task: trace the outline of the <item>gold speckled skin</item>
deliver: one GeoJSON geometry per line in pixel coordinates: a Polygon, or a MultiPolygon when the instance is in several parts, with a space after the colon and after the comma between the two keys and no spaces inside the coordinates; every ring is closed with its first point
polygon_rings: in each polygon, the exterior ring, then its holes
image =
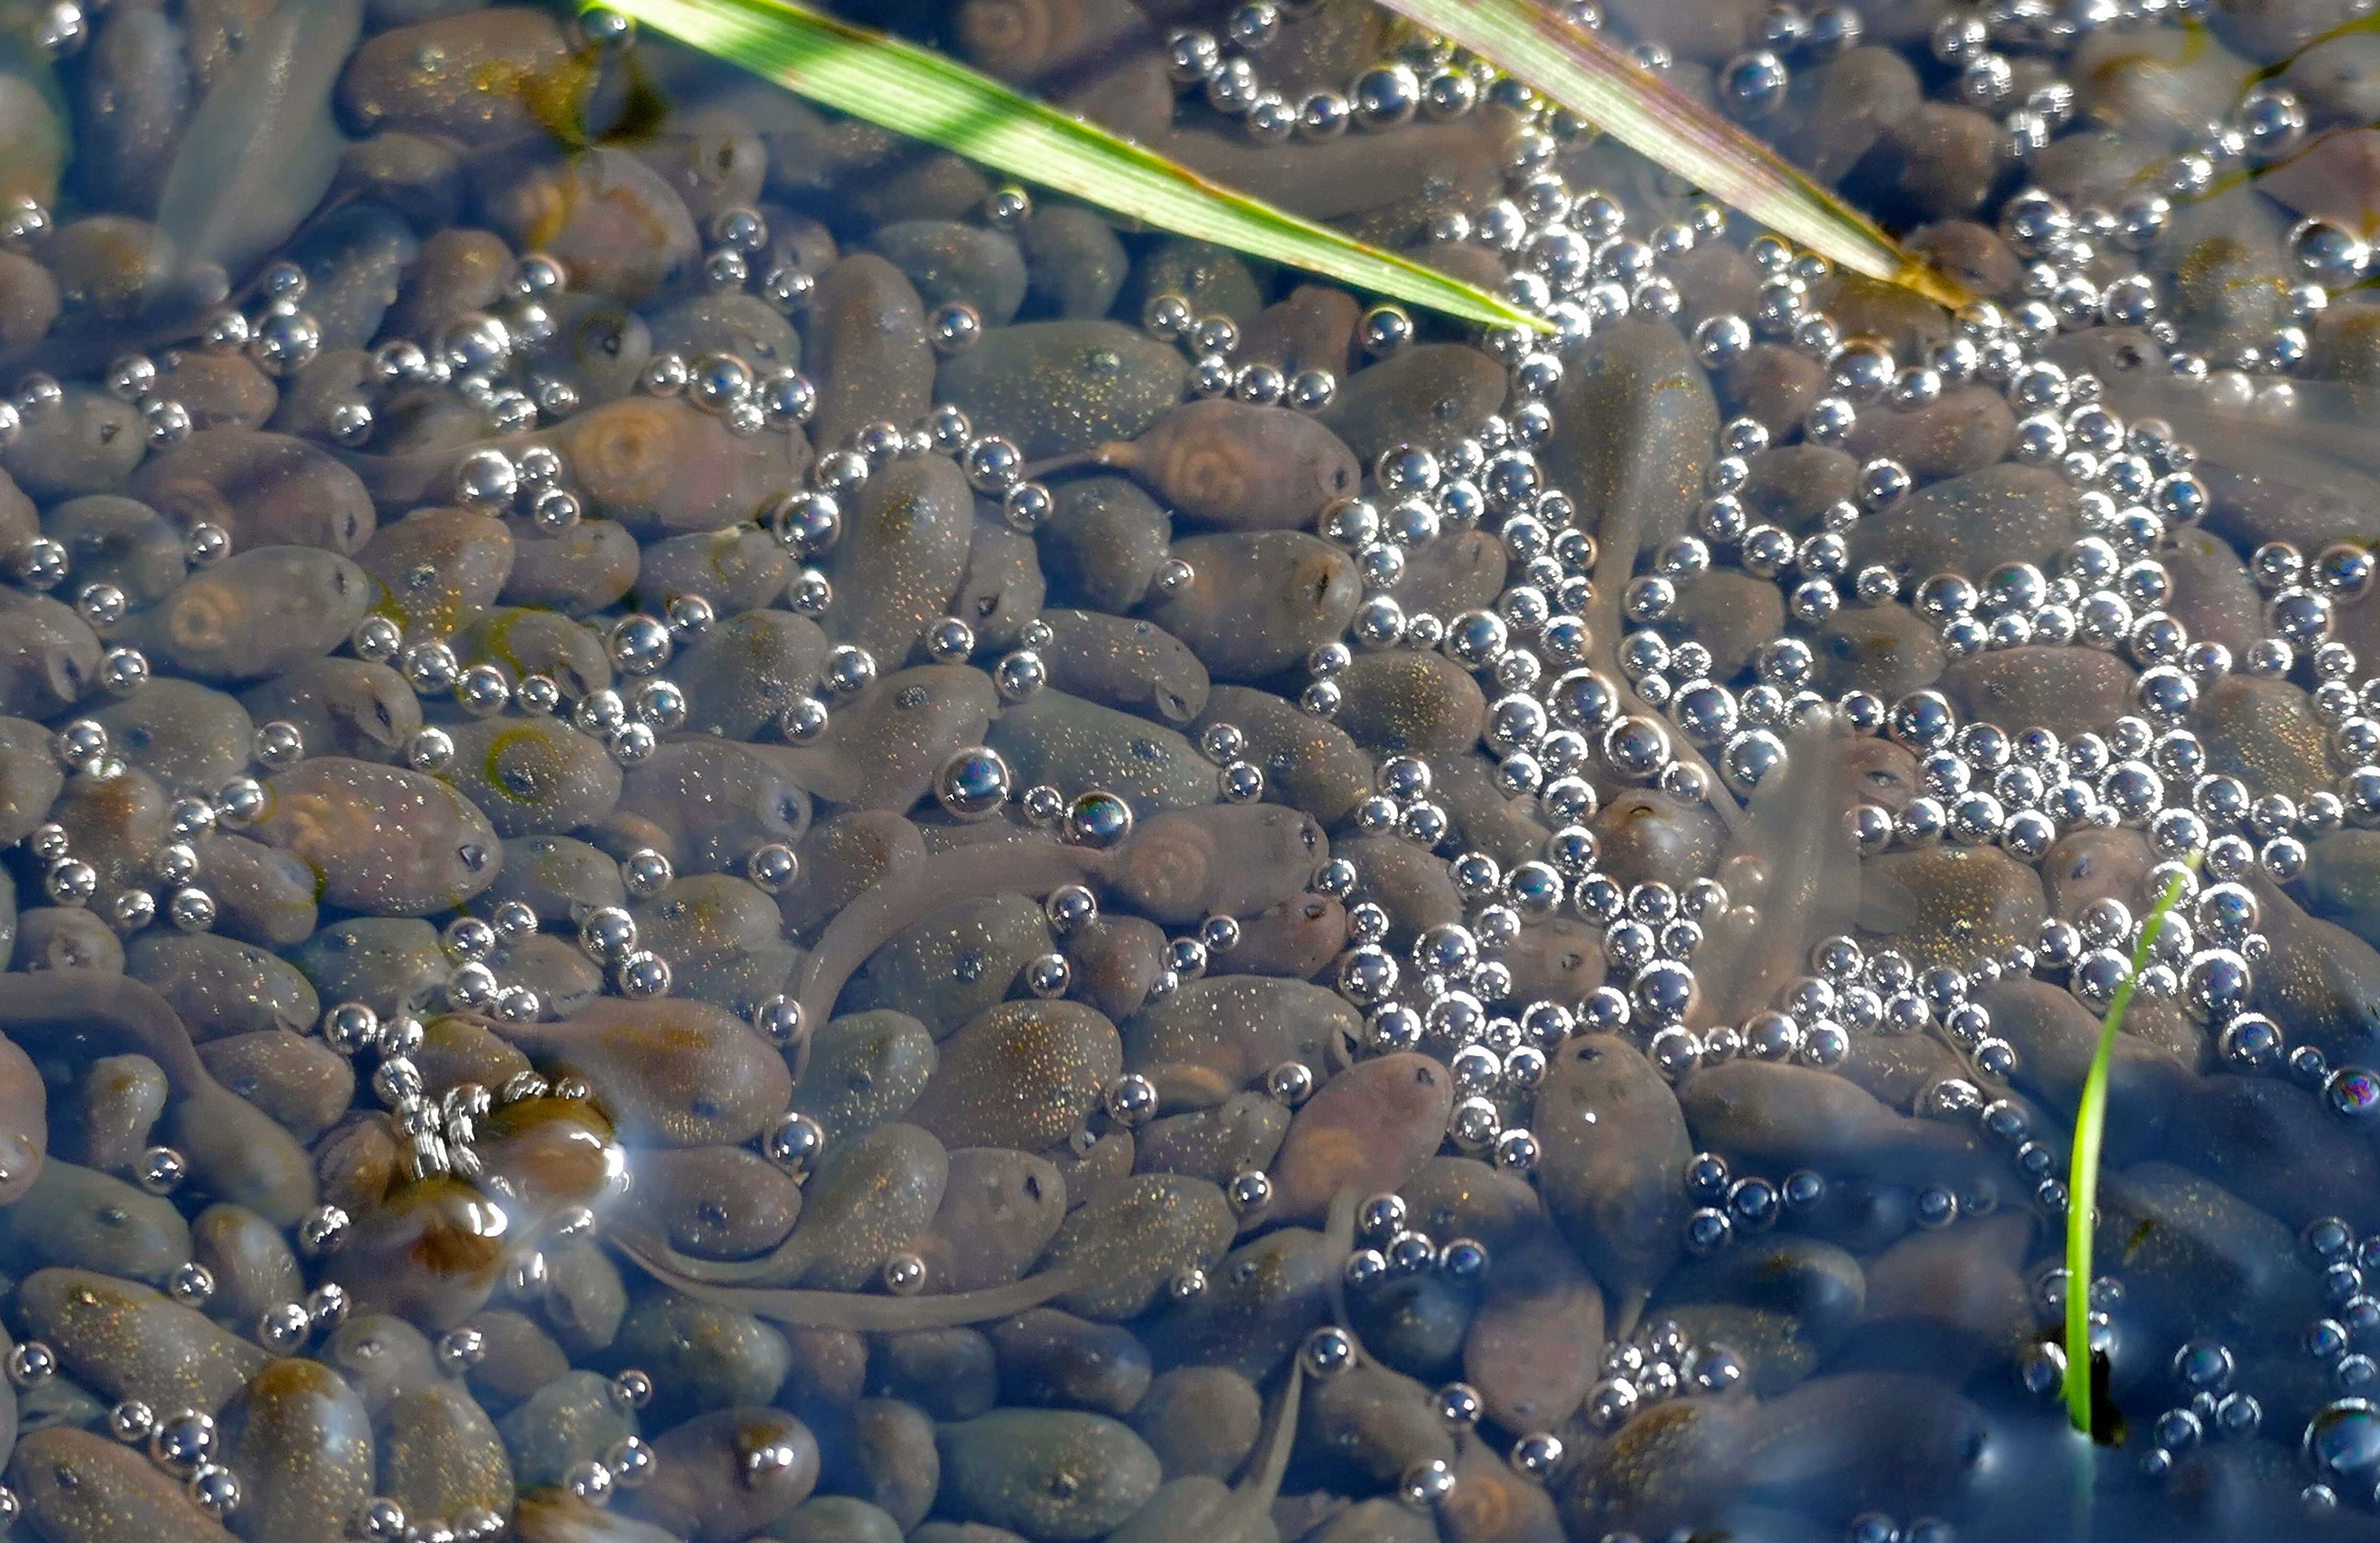
{"type": "Polygon", "coordinates": [[[322,877],[321,899],[342,908],[381,915],[428,916],[459,905],[492,883],[502,865],[502,848],[487,817],[446,783],[409,770],[335,757],[304,760],[276,774],[268,784],[269,812],[256,826],[254,834],[306,861],[322,877]]]}
{"type": "Polygon", "coordinates": [[[1402,650],[1362,655],[1335,678],[1344,694],[1336,720],[1359,744],[1380,749],[1425,756],[1460,753],[1477,740],[1485,717],[1486,700],[1476,681],[1457,663],[1436,653],[1402,650]]]}
{"type": "Polygon", "coordinates": [[[2320,1282],[2287,1226],[2208,1180],[2168,1164],[2150,1161],[2102,1176],[2095,1257],[2124,1273],[2148,1311],[2187,1323],[2192,1331],[2252,1340],[2277,1340],[2289,1332],[2281,1326],[2307,1320],[2319,1311],[2320,1282]]]}
{"type": "Polygon", "coordinates": [[[944,905],[899,933],[871,956],[862,981],[867,999],[913,1016],[938,1039],[945,1039],[1005,999],[1024,967],[1031,959],[1052,952],[1054,942],[1040,906],[1020,894],[1004,894],[944,905]]]}
{"type": "Polygon", "coordinates": [[[1429,1391],[1415,1379],[1376,1361],[1364,1360],[1335,1378],[1319,1380],[1307,1395],[1303,1422],[1306,1436],[1314,1445],[1354,1464],[1378,1482],[1390,1482],[1414,1463],[1451,1460],[1454,1454],[1453,1435],[1437,1416],[1429,1391]]]}
{"type": "Polygon", "coordinates": [[[186,1497],[179,1483],[136,1450],[88,1430],[63,1426],[30,1433],[18,1442],[6,1472],[7,1482],[24,1504],[28,1531],[43,1543],[230,1543],[233,1537],[186,1497]]]}
{"type": "Polygon", "coordinates": [[[929,622],[944,614],[964,576],[971,548],[975,509],[974,494],[955,462],[941,456],[893,463],[871,477],[846,512],[842,537],[820,565],[835,589],[836,601],[821,622],[831,637],[868,649],[880,662],[897,662],[929,622]]]}
{"type": "Polygon", "coordinates": [[[323,653],[345,638],[371,605],[376,584],[356,562],[333,552],[294,547],[261,547],[237,553],[188,579],[155,607],[130,619],[124,635],[150,650],[159,665],[211,682],[247,682],[269,676],[323,653]]]}
{"type": "Polygon", "coordinates": [[[434,131],[487,144],[530,130],[538,124],[530,106],[536,76],[560,76],[569,67],[568,49],[553,18],[531,9],[504,9],[449,17],[382,33],[359,46],[345,71],[340,92],[341,105],[354,120],[383,129],[407,129],[432,124],[434,131]]]}
{"type": "Polygon", "coordinates": [[[905,1014],[887,1009],[867,1011],[837,1017],[811,1034],[811,1062],[794,1095],[792,1108],[818,1119],[831,1145],[889,1120],[901,1118],[919,1096],[939,1064],[940,1053],[920,1021],[905,1014]]]}
{"type": "Polygon", "coordinates": [[[1220,1185],[1249,1170],[1273,1171],[1273,1160],[1288,1133],[1292,1112],[1278,1100],[1260,1091],[1236,1092],[1217,1107],[1164,1117],[1135,1133],[1135,1165],[1143,1171],[1178,1172],[1205,1178],[1220,1185]]]}
{"type": "Polygon", "coordinates": [[[995,1525],[1015,1525],[1037,1538],[1075,1540],[1102,1537],[1147,1502],[1159,1488],[1162,1475],[1155,1453],[1128,1428],[1111,1418],[1080,1411],[1005,1409],[941,1428],[938,1443],[942,1452],[944,1490],[968,1513],[995,1525]]]}
{"type": "Polygon", "coordinates": [[[1572,1039],[1554,1057],[1538,1099],[1535,1124],[1541,1145],[1540,1182],[1548,1209],[1594,1276],[1613,1294],[1627,1330],[1646,1293],[1677,1259],[1686,1208],[1678,1179],[1694,1150],[1677,1100],[1662,1075],[1642,1053],[1618,1036],[1597,1034],[1572,1039]]]}
{"type": "Polygon", "coordinates": [[[1005,1002],[978,1015],[941,1044],[941,1063],[907,1117],[953,1148],[996,1146],[1034,1152],[1062,1140],[1081,1126],[1123,1066],[1116,1028],[1102,1014],[1085,1004],[1062,1000],[1005,1002]]]}
{"type": "Polygon", "coordinates": [[[2014,415],[1999,392],[1978,385],[1947,390],[1938,400],[1904,414],[1891,414],[1862,421],[1846,442],[1847,449],[1863,459],[1884,456],[1898,459],[1921,480],[1961,475],[1998,461],[2014,433],[2014,415]]]}
{"type": "Polygon", "coordinates": [[[2328,753],[2330,734],[2312,712],[2306,694],[2286,682],[2228,674],[2203,689],[2196,727],[2207,747],[2209,772],[2238,776],[2255,790],[2307,790],[2328,787],[2334,778],[2328,753]]]}
{"type": "Polygon", "coordinates": [[[795,1269],[774,1268],[761,1284],[805,1284],[827,1290],[856,1290],[878,1280],[886,1257],[925,1229],[939,1207],[948,1181],[949,1162],[943,1145],[915,1125],[896,1123],[881,1125],[830,1153],[808,1190],[803,1215],[783,1255],[795,1269]]]}
{"type": "Polygon", "coordinates": [[[207,1267],[215,1278],[216,1293],[208,1305],[221,1317],[235,1322],[253,1322],[266,1308],[280,1303],[301,1300],[306,1294],[304,1276],[288,1239],[280,1229],[244,1207],[220,1203],[206,1207],[192,1222],[189,1257],[207,1267]]]}
{"type": "Polygon", "coordinates": [[[1454,1101],[1453,1078],[1443,1065],[1427,1056],[1407,1051],[1361,1062],[1329,1078],[1299,1111],[1273,1163],[1274,1197],[1266,1220],[1318,1224],[1334,1195],[1350,1185],[1365,1195],[1394,1191],[1440,1145],[1454,1101]]]}
{"type": "Polygon", "coordinates": [[[2306,887],[2312,909],[2344,925],[2368,942],[2380,933],[2380,832],[2358,830],[2341,830],[2324,834],[2310,843],[2306,887]]]}
{"type": "Polygon", "coordinates": [[[686,1149],[650,1149],[635,1154],[630,1171],[634,1179],[624,1206],[637,1222],[694,1257],[716,1259],[745,1258],[776,1246],[791,1230],[803,1208],[803,1193],[794,1176],[747,1148],[722,1147],[686,1149]]]}
{"type": "Polygon", "coordinates": [[[1674,325],[1658,319],[1631,319],[1598,332],[1580,362],[1567,373],[1552,402],[1559,420],[1573,427],[1547,446],[1548,481],[1570,491],[1578,503],[1580,525],[1604,542],[1606,566],[1617,559],[1623,576],[1636,553],[1684,530],[1687,518],[1703,496],[1703,480],[1718,428],[1718,413],[1709,382],[1674,325]]]}
{"type": "Polygon", "coordinates": [[[18,1306],[28,1333],[53,1345],[67,1372],[106,1399],[139,1399],[158,1410],[189,1406],[211,1412],[223,1408],[266,1358],[261,1350],[149,1287],[90,1270],[54,1269],[36,1271],[18,1288],[18,1306]]]}
{"type": "Polygon", "coordinates": [[[2070,489],[2056,472],[2042,468],[2005,463],[1921,488],[1880,513],[1864,519],[1852,535],[1853,565],[1882,563],[1917,581],[1942,570],[1984,573],[2002,561],[2042,561],[2082,533],[2070,489]]]}
{"type": "Polygon", "coordinates": [[[1373,760],[1336,724],[1302,711],[1281,698],[1250,688],[1217,684],[1210,692],[1207,708],[1190,731],[1199,735],[1219,722],[1237,726],[1245,737],[1245,756],[1266,772],[1265,800],[1303,808],[1326,827],[1335,827],[1373,788],[1373,760]]]}
{"type": "Polygon", "coordinates": [[[448,771],[456,787],[484,813],[499,835],[507,838],[577,829],[598,821],[616,805],[623,784],[623,771],[600,743],[563,721],[492,718],[456,724],[452,731],[456,754],[448,771]]]}
{"type": "Polygon", "coordinates": [[[253,1377],[225,1416],[225,1461],[241,1478],[243,1502],[232,1515],[232,1527],[251,1543],[335,1537],[371,1493],[376,1476],[375,1445],[370,1417],[360,1399],[337,1372],[312,1359],[290,1358],[270,1362],[253,1377]]]}
{"type": "Polygon", "coordinates": [[[1172,555],[1191,565],[1191,580],[1148,606],[1147,615],[1183,641],[1218,680],[1257,680],[1295,664],[1314,647],[1341,637],[1361,599],[1362,589],[1352,556],[1304,530],[1222,531],[1176,540],[1172,555]]]}
{"type": "Polygon", "coordinates": [[[860,808],[899,813],[908,810],[928,792],[935,774],[953,753],[965,747],[981,744],[986,727],[1000,704],[989,677],[980,670],[956,665],[924,665],[888,674],[837,706],[819,747],[844,759],[857,779],[853,796],[840,801],[860,808]]]}
{"type": "Polygon", "coordinates": [[[1863,865],[1859,923],[1864,929],[1878,932],[1922,966],[2003,955],[2018,943],[2031,944],[2047,911],[2037,872],[1991,847],[1938,847],[1884,855],[1863,865]]]}
{"type": "Polygon", "coordinates": [[[1153,1331],[1152,1344],[1160,1362],[1224,1368],[1250,1379],[1263,1378],[1280,1366],[1306,1329],[1327,1311],[1326,1287],[1342,1275],[1345,1255],[1320,1233],[1304,1227],[1274,1230],[1233,1250],[1208,1270],[1208,1288],[1193,1302],[1175,1307],[1153,1331]]]}
{"type": "Polygon", "coordinates": [[[2342,927],[2308,916],[2291,898],[2259,875],[2248,880],[2259,905],[2259,929],[2271,942],[2271,954],[2256,965],[2252,1005],[2289,1027],[2293,1038],[2301,1034],[2338,1062],[2367,1057],[2380,1031],[2380,954],[2342,927]]]}
{"type": "Polygon", "coordinates": [[[1393,445],[1407,443],[1440,447],[1454,437],[1472,432],[1487,416],[1502,407],[1509,383],[1504,371],[1481,351],[1454,344],[1416,344],[1383,361],[1342,377],[1339,393],[1319,419],[1345,441],[1359,457],[1371,458],[1393,445]]]}
{"type": "Polygon", "coordinates": [[[1290,1060],[1322,1068],[1336,1037],[1360,1030],[1360,1015],[1333,991],[1302,981],[1231,974],[1186,982],[1162,1000],[1145,1008],[1123,1027],[1126,1066],[1157,1081],[1165,1110],[1212,1106],[1234,1090],[1256,1085],[1272,1067],[1290,1060]]]}
{"type": "Polygon", "coordinates": [[[941,365],[936,399],[958,404],[979,427],[1015,442],[1028,462],[1084,452],[1109,442],[1135,439],[1183,397],[1187,370],[1179,351],[1114,322],[1035,322],[991,332],[976,346],[941,365]]]}
{"type": "Polygon", "coordinates": [[[802,1503],[816,1485],[820,1464],[817,1441],[807,1426],[792,1415],[773,1408],[741,1406],[702,1414],[662,1435],[655,1441],[656,1476],[621,1507],[693,1543],[737,1543],[771,1525],[802,1503]],[[757,1469],[747,1464],[765,1452],[768,1460],[757,1469]]]}
{"type": "Polygon", "coordinates": [[[1151,722],[1047,688],[1008,708],[990,727],[989,744],[1007,759],[1020,786],[1044,781],[1062,788],[1104,788],[1127,799],[1139,818],[1170,808],[1202,807],[1214,800],[1214,772],[1182,734],[1151,722]]]}
{"type": "Polygon", "coordinates": [[[2094,650],[2046,645],[2032,645],[1978,654],[1951,664],[1941,675],[1942,688],[1968,717],[2014,727],[2039,725],[2065,737],[2105,725],[2129,710],[2136,672],[2121,658],[2094,650]]]}
{"type": "Polygon", "coordinates": [[[1071,1267],[1085,1271],[1088,1283],[1054,1300],[1052,1305],[1084,1317],[1119,1322],[1144,1311],[1176,1272],[1192,1266],[1209,1270],[1223,1257],[1236,1230],[1236,1221],[1220,1188],[1203,1180],[1171,1174],[1141,1174],[1111,1188],[1070,1214],[1042,1261],[1044,1270],[1071,1267]]]}
{"type": "Polygon", "coordinates": [[[698,953],[755,948],[776,941],[781,921],[775,902],[755,886],[733,875],[698,872],[675,879],[660,894],[632,910],[639,928],[640,944],[670,959],[698,953]]]}
{"type": "Polygon", "coordinates": [[[1713,1400],[1681,1401],[1659,1403],[1633,1418],[1608,1441],[1592,1446],[1568,1478],[1560,1500],[1573,1535],[1592,1537],[1625,1525],[1655,1531],[1708,1516],[1721,1501],[1742,1461],[1750,1413],[1746,1404],[1713,1400]]]}
{"type": "Polygon", "coordinates": [[[492,1422],[459,1382],[443,1381],[416,1388],[398,1396],[381,1415],[378,1492],[399,1501],[408,1516],[451,1517],[475,1506],[507,1513],[516,1488],[506,1450],[492,1422]]]}
{"type": "Polygon", "coordinates": [[[742,1143],[786,1108],[792,1080],[782,1056],[734,1014],[703,1002],[679,999],[639,1001],[604,997],[565,1023],[507,1028],[507,1036],[543,1067],[585,1077],[625,1142],[681,1147],[742,1143]]]}
{"type": "Polygon", "coordinates": [[[922,416],[933,403],[935,363],[922,301],[903,273],[883,257],[864,251],[844,259],[820,274],[810,311],[816,319],[807,336],[806,371],[818,385],[818,409],[810,428],[816,444],[839,446],[861,425],[881,419],[907,425],[922,416]]]}
{"type": "Polygon", "coordinates": [[[425,508],[380,528],[356,560],[385,588],[375,608],[412,632],[449,635],[486,612],[494,601],[514,563],[515,537],[503,521],[481,512],[449,508],[425,508]]]}

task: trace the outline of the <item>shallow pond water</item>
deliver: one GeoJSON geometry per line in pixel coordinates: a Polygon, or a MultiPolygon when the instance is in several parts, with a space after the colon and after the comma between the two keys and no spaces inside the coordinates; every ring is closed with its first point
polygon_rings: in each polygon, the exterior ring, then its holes
{"type": "Polygon", "coordinates": [[[0,1516],[42,1543],[1662,1543],[2380,1537],[2380,724],[2371,230],[2380,214],[2380,46],[2358,0],[1560,6],[1745,124],[1975,295],[1955,313],[1795,249],[1362,0],[969,0],[850,7],[1255,192],[1503,292],[1551,329],[1484,333],[1114,220],[802,102],[605,13],[438,0],[0,1],[0,1516]],[[2076,1436],[2060,1405],[2071,1126],[2103,1014],[2126,980],[2089,1283],[2100,1440],[2076,1436]]]}

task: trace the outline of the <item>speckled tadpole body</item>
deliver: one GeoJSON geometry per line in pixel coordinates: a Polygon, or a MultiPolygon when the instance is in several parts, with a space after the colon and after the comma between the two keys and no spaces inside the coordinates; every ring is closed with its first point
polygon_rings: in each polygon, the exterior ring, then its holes
{"type": "Polygon", "coordinates": [[[1544,1148],[1540,1176],[1548,1209],[1595,1276],[1611,1294],[1614,1318],[1621,1332],[1632,1330],[1646,1297],[1679,1257],[1686,1207],[1680,1180],[1693,1149],[1676,1094],[1639,1051],[1617,1036],[1591,1035],[1572,1040],[1559,1051],[1539,1097],[1536,1128],[1544,1148]]]}

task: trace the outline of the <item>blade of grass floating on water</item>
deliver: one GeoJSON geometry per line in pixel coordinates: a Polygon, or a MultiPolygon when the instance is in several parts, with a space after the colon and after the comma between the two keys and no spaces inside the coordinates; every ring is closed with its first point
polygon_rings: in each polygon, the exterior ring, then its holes
{"type": "Polygon", "coordinates": [[[1909,287],[1949,306],[1968,298],[1949,278],[1904,251],[1879,228],[1747,134],[1645,68],[1604,36],[1566,22],[1547,5],[1527,0],[1381,0],[1382,4],[1521,79],[1605,133],[1755,221],[1852,271],[1909,287]]]}
{"type": "Polygon", "coordinates": [[[945,55],[783,0],[605,0],[607,6],[821,104],[1150,225],[1337,279],[1354,286],[1482,323],[1541,327],[1546,323],[1473,286],[1212,182],[1140,145],[1046,105],[945,55]]]}
{"type": "Polygon", "coordinates": [[[2072,1426],[2088,1436],[2092,1428],[2091,1356],[2088,1335],[2089,1288],[2092,1266],[2092,1229],[2105,1125],[2108,1072],[2113,1049],[2137,978],[2171,908],[2181,894],[2182,876],[2175,874],[2143,924],[2131,961],[2131,971],[2112,997],[2082,1093],[2076,1121],[2070,1165],[2068,1215],[2064,1395],[2072,1426]]]}

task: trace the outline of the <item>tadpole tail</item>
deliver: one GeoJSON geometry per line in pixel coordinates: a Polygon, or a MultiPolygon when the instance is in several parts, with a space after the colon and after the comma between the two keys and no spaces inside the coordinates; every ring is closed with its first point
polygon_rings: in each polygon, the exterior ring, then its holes
{"type": "Polygon", "coordinates": [[[1650,1294],[1649,1288],[1636,1288],[1620,1301],[1609,1337],[1615,1343],[1625,1342],[1633,1336],[1641,1319],[1650,1294]]]}
{"type": "Polygon", "coordinates": [[[1857,797],[1840,738],[1830,725],[1819,724],[1791,735],[1786,763],[1764,779],[1748,803],[1745,822],[1730,842],[1716,870],[1724,882],[1734,869],[1755,871],[1766,880],[1758,893],[1735,893],[1736,906],[1707,925],[1707,947],[1697,955],[1697,970],[1705,978],[1699,1015],[1709,1023],[1736,1024],[1768,1002],[1775,990],[1801,968],[1815,940],[1848,929],[1856,911],[1863,878],[1847,822],[1857,797]]]}
{"type": "MultiPolygon", "coordinates": [[[[875,951],[907,928],[941,907],[1003,893],[1020,893],[1041,897],[1059,885],[1099,872],[1102,859],[1096,852],[1038,841],[986,843],[947,851],[923,869],[880,881],[843,909],[828,926],[803,968],[798,995],[804,1025],[812,1029],[827,1021],[848,979],[875,951]]],[[[806,1033],[795,1054],[793,1071],[796,1083],[806,1074],[812,1037],[806,1033]]]]}
{"type": "Polygon", "coordinates": [[[159,1063],[176,1095],[186,1097],[200,1089],[222,1089],[200,1060],[187,1028],[174,1008],[153,988],[130,977],[87,970],[55,970],[15,974],[0,995],[0,1032],[31,1049],[53,1053],[70,1052],[84,1045],[98,1053],[138,1052],[159,1063]]]}
{"type": "Polygon", "coordinates": [[[1087,466],[1111,468],[1120,465],[1129,450],[1126,442],[1109,442],[1087,449],[1055,456],[1031,464],[1023,468],[1023,477],[1028,480],[1037,480],[1046,476],[1087,466]]]}
{"type": "Polygon", "coordinates": [[[740,1309],[791,1327],[875,1332],[956,1327],[1004,1318],[1042,1305],[1086,1283],[1085,1272],[1074,1266],[1061,1267],[1011,1284],[965,1293],[910,1297],[883,1296],[856,1293],[718,1286],[683,1274],[651,1259],[634,1245],[614,1241],[618,1251],[660,1282],[698,1299],[740,1309]]]}
{"type": "MultiPolygon", "coordinates": [[[[1589,660],[1592,667],[1615,683],[1628,679],[1617,662],[1616,648],[1621,632],[1620,602],[1644,540],[1636,522],[1631,521],[1604,534],[1595,566],[1594,589],[1587,606],[1589,660]]],[[[1676,758],[1703,771],[1708,791],[1707,801],[1732,836],[1741,832],[1747,820],[1714,768],[1696,747],[1673,733],[1670,735],[1676,758]]]]}
{"type": "Polygon", "coordinates": [[[708,1285],[759,1289],[784,1287],[800,1275],[808,1263],[810,1251],[797,1231],[767,1253],[752,1258],[728,1261],[703,1259],[681,1252],[639,1225],[632,1223],[625,1230],[628,1241],[639,1253],[639,1260],[708,1285]]]}
{"type": "MultiPolygon", "coordinates": [[[[1328,1257],[1344,1259],[1352,1252],[1354,1230],[1354,1218],[1359,1199],[1354,1185],[1342,1185],[1334,1195],[1329,1206],[1324,1232],[1328,1257]]],[[[1353,1334],[1346,1306],[1344,1271],[1331,1273],[1326,1283],[1326,1294],[1333,1323],[1353,1334]]]]}
{"type": "Polygon", "coordinates": [[[1278,1495],[1289,1461],[1301,1411],[1304,1367],[1298,1359],[1293,1356],[1288,1379],[1275,1412],[1272,1428],[1266,1438],[1261,1464],[1250,1475],[1241,1493],[1249,1495],[1259,1507],[1269,1509],[1278,1495]]]}
{"type": "MultiPolygon", "coordinates": [[[[1359,1204],[1357,1189],[1352,1185],[1343,1185],[1334,1194],[1326,1217],[1324,1234],[1328,1257],[1344,1260],[1353,1251],[1355,1214],[1359,1204]]],[[[1345,1302],[1345,1278],[1343,1270],[1331,1272],[1325,1282],[1326,1300],[1333,1323],[1345,1333],[1358,1356],[1369,1356],[1359,1333],[1354,1327],[1345,1302]]]]}

